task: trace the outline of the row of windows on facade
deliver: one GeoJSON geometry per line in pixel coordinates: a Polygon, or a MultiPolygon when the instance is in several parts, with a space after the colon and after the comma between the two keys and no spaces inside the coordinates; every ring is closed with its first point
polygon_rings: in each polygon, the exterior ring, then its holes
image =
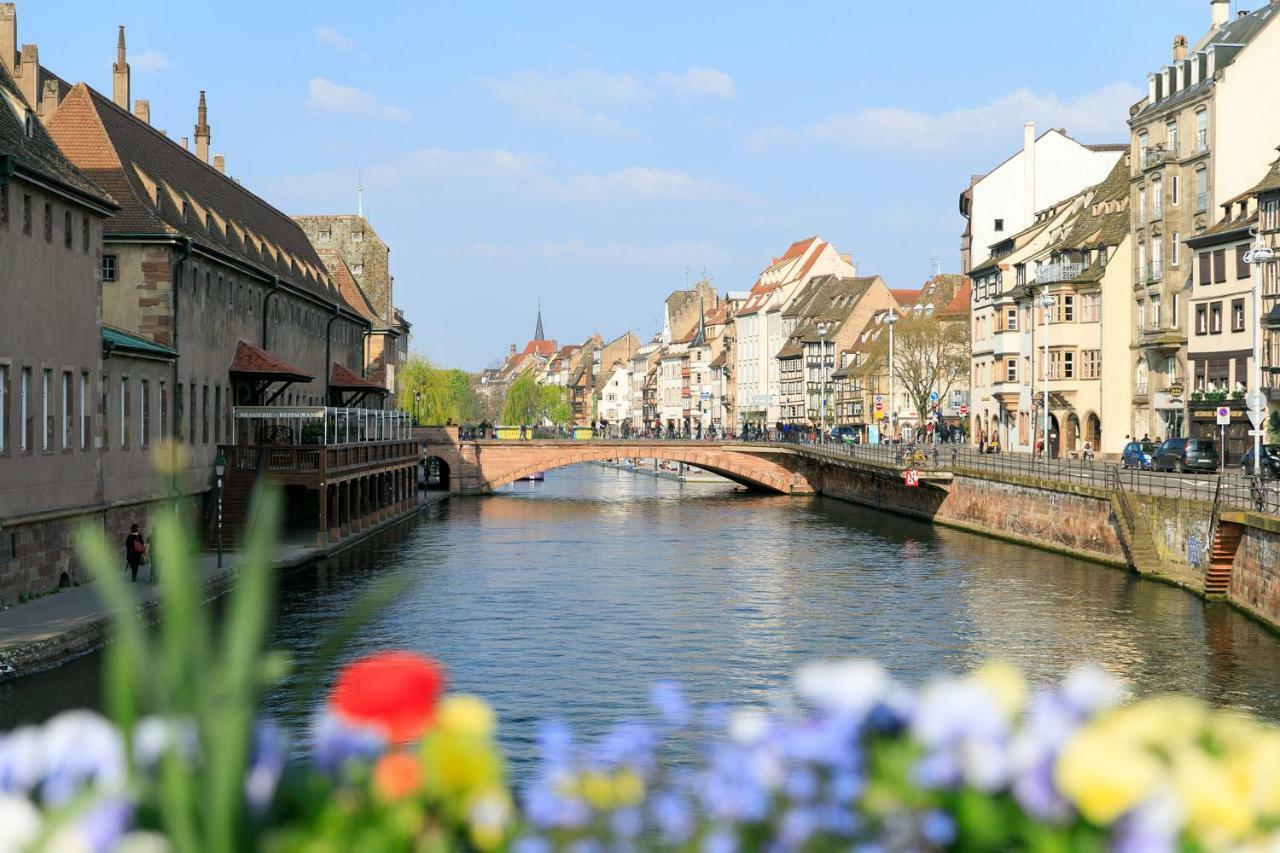
{"type": "MultiPolygon", "coordinates": [[[[1101,378],[1101,350],[1093,349],[1051,348],[1049,352],[1049,380],[1075,379],[1096,380],[1101,378]]],[[[1006,356],[999,362],[991,364],[975,364],[975,384],[980,386],[1001,383],[1018,383],[1020,361],[1026,371],[1030,371],[1031,356],[1006,356]]],[[[1043,375],[1043,352],[1037,352],[1036,359],[1039,370],[1036,375],[1043,375]]]]}
{"type": "MultiPolygon", "coordinates": [[[[1055,296],[1055,302],[1049,311],[1050,324],[1071,323],[1092,323],[1101,321],[1101,293],[1085,294],[1059,294],[1055,296]]],[[[974,320],[974,337],[978,339],[985,338],[990,334],[1017,330],[1031,325],[1031,305],[1006,307],[992,316],[976,316],[974,320]]],[[[1040,309],[1038,322],[1043,322],[1044,310],[1040,309]]]]}
{"type": "MultiPolygon", "coordinates": [[[[254,316],[264,289],[218,273],[215,278],[211,269],[203,270],[203,289],[200,285],[201,272],[197,265],[192,265],[189,280],[189,291],[205,303],[226,302],[228,309],[254,316]]],[[[282,302],[277,299],[271,312],[277,324],[287,320],[313,337],[322,337],[331,315],[300,305],[294,301],[282,302]]],[[[104,283],[114,283],[120,280],[118,258],[116,254],[104,254],[102,260],[102,279],[104,283]]],[[[338,340],[344,343],[353,343],[355,336],[355,326],[349,323],[340,323],[338,331],[338,340]]]]}
{"type": "MultiPolygon", "coordinates": [[[[1144,170],[1151,161],[1155,151],[1166,157],[1181,158],[1184,154],[1179,143],[1179,121],[1176,115],[1167,119],[1165,125],[1165,142],[1152,148],[1149,130],[1139,131],[1137,140],[1139,160],[1136,168],[1144,170]]],[[[1201,107],[1195,111],[1195,121],[1196,129],[1191,150],[1185,153],[1194,156],[1208,152],[1208,114],[1207,107],[1201,107]]]]}
{"type": "MultiPolygon", "coordinates": [[[[13,378],[8,364],[0,364],[0,455],[11,454],[10,413],[17,417],[16,448],[19,453],[33,453],[38,438],[41,452],[89,450],[93,427],[90,372],[62,370],[59,377],[51,367],[41,370],[39,389],[35,388],[34,368],[24,365],[13,378]],[[16,389],[11,391],[10,380],[16,378],[16,389]]],[[[156,380],[154,398],[151,379],[137,379],[135,401],[130,377],[119,377],[113,394],[109,374],[101,376],[97,404],[102,448],[147,448],[156,439],[170,434],[169,399],[165,380],[156,380]],[[159,432],[153,432],[152,415],[159,417],[159,432]],[[117,444],[112,444],[113,431],[117,444]]],[[[218,442],[231,435],[231,389],[220,384],[178,383],[174,398],[176,438],[192,444],[218,442]]],[[[289,395],[284,405],[319,405],[319,398],[313,395],[289,395]]]]}
{"type": "MultiPolygon", "coordinates": [[[[21,193],[21,233],[26,236],[32,236],[33,232],[36,203],[30,193],[21,193]]],[[[62,211],[62,246],[69,250],[74,248],[75,240],[75,217],[71,208],[62,211]]],[[[9,230],[11,218],[10,185],[6,184],[0,187],[0,229],[9,230]]],[[[42,234],[45,243],[54,243],[55,206],[49,202],[44,202],[42,234]]],[[[89,217],[81,214],[79,225],[81,252],[85,254],[89,253],[91,245],[91,226],[89,217]]]]}
{"type": "MultiPolygon", "coordinates": [[[[1163,178],[1156,176],[1151,179],[1149,188],[1144,184],[1139,185],[1137,190],[1138,198],[1135,213],[1138,226],[1145,225],[1148,221],[1155,222],[1163,218],[1164,204],[1166,200],[1163,178]],[[1148,189],[1150,189],[1150,207],[1148,207],[1148,189]]],[[[1206,213],[1208,208],[1208,171],[1206,166],[1202,165],[1195,169],[1195,213],[1206,213]]],[[[1180,175],[1170,175],[1168,201],[1171,207],[1181,207],[1181,188],[1180,175]]]]}

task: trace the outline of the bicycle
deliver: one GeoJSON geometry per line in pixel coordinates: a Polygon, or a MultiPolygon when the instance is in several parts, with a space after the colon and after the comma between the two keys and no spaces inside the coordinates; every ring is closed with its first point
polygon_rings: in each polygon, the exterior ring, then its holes
{"type": "Polygon", "coordinates": [[[1261,513],[1266,511],[1268,495],[1268,489],[1265,482],[1262,477],[1255,476],[1252,481],[1251,488],[1254,506],[1256,511],[1261,513]]]}

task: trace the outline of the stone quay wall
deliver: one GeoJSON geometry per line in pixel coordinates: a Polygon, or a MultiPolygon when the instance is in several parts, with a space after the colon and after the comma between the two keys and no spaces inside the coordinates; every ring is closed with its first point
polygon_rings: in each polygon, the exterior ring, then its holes
{"type": "Polygon", "coordinates": [[[1244,524],[1245,532],[1235,558],[1227,599],[1262,621],[1274,626],[1280,626],[1280,520],[1272,516],[1263,516],[1253,513],[1232,513],[1223,517],[1232,520],[1239,520],[1244,524]]]}

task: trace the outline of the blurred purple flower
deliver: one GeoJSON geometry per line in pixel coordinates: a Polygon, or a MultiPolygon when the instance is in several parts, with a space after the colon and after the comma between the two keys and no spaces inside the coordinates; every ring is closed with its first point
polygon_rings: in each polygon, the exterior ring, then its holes
{"type": "Polygon", "coordinates": [[[685,799],[671,792],[663,792],[656,795],[652,800],[653,817],[664,842],[673,846],[683,845],[692,835],[695,823],[693,815],[685,799]]]}
{"type": "Polygon", "coordinates": [[[525,836],[515,840],[512,845],[512,853],[550,853],[554,849],[548,840],[538,836],[525,836]]]}
{"type": "Polygon", "coordinates": [[[287,754],[284,733],[272,720],[261,719],[256,724],[249,766],[245,781],[245,796],[251,812],[256,815],[262,815],[270,806],[283,771],[287,754]]]}
{"type": "Polygon", "coordinates": [[[955,823],[949,815],[939,810],[934,810],[927,813],[921,818],[919,827],[921,835],[927,842],[936,847],[947,847],[954,841],[956,833],[955,823]]]}
{"type": "Polygon", "coordinates": [[[633,839],[641,833],[644,827],[643,813],[637,808],[629,807],[615,810],[610,818],[610,827],[614,835],[619,838],[629,840],[633,839]]]}
{"type": "Polygon", "coordinates": [[[680,685],[670,681],[662,681],[655,684],[651,692],[651,702],[661,715],[665,723],[676,728],[683,728],[689,724],[692,715],[690,707],[680,685]]]}
{"type": "Polygon", "coordinates": [[[17,728],[6,735],[0,737],[0,793],[27,793],[37,786],[42,776],[43,770],[40,741],[40,733],[37,727],[28,725],[17,728]]]}
{"type": "Polygon", "coordinates": [[[312,759],[316,767],[327,773],[337,773],[350,761],[372,759],[381,754],[387,747],[385,738],[373,728],[351,725],[327,710],[317,716],[312,725],[312,759]]]}
{"type": "Polygon", "coordinates": [[[41,798],[46,805],[61,806],[86,788],[95,788],[106,793],[114,793],[122,787],[125,779],[125,762],[123,740],[112,724],[99,714],[89,711],[75,710],[60,713],[49,720],[41,729],[39,747],[43,763],[43,778],[40,785],[41,798]]]}
{"type": "Polygon", "coordinates": [[[738,839],[731,829],[727,827],[721,826],[716,828],[704,838],[702,846],[703,853],[737,853],[739,846],[738,839]]]}
{"type": "Polygon", "coordinates": [[[133,811],[131,803],[121,797],[110,797],[90,808],[75,823],[75,833],[77,840],[81,842],[84,848],[99,853],[105,853],[116,848],[118,842],[128,830],[133,811]]]}

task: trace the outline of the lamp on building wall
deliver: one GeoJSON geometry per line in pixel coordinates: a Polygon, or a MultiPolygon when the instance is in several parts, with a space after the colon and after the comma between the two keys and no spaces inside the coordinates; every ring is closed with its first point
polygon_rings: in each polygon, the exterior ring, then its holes
{"type": "Polygon", "coordinates": [[[1049,376],[1049,311],[1056,302],[1056,298],[1049,294],[1046,287],[1045,292],[1038,301],[1044,315],[1044,332],[1042,373],[1043,381],[1043,432],[1042,430],[1044,458],[1047,462],[1050,457],[1049,416],[1049,388],[1048,384],[1049,376]]]}
{"type": "Polygon", "coordinates": [[[223,450],[220,448],[215,459],[214,468],[216,479],[216,527],[217,549],[217,566],[220,570],[223,565],[223,486],[224,478],[227,468],[227,462],[223,450]]]}

